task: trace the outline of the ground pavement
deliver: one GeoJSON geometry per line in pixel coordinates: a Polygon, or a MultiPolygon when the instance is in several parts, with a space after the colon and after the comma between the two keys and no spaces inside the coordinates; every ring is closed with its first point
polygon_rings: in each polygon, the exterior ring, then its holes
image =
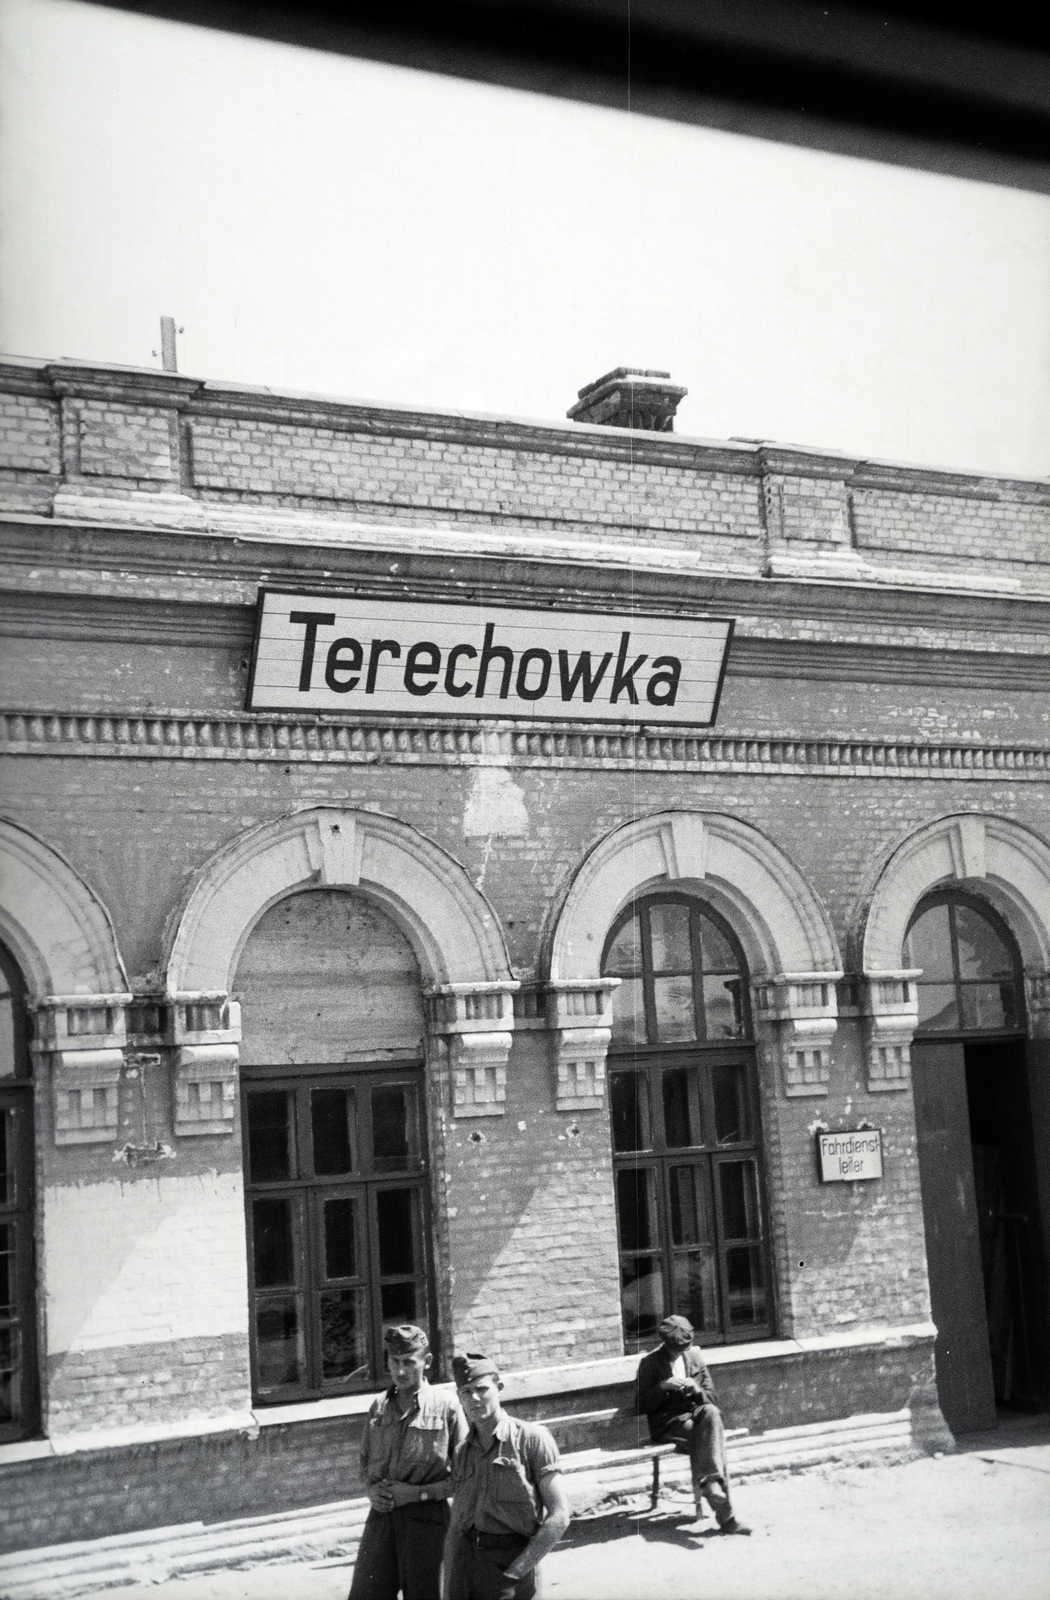
{"type": "MultiPolygon", "coordinates": [[[[678,1493],[667,1493],[658,1515],[625,1507],[575,1520],[565,1541],[544,1564],[542,1594],[549,1600],[1050,1600],[1050,1419],[1043,1417],[963,1440],[959,1454],[890,1464],[825,1466],[744,1482],[735,1495],[737,1513],[755,1528],[751,1538],[720,1537],[712,1524],[690,1529],[691,1505],[678,1493]]],[[[268,1567],[107,1591],[131,1600],[162,1596],[169,1600],[345,1600],[351,1568],[337,1563],[268,1567]]]]}

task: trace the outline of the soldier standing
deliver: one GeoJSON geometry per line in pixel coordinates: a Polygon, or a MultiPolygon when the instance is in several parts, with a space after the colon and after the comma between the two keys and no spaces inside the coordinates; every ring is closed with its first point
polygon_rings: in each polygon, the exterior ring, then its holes
{"type": "Polygon", "coordinates": [[[458,1400],[434,1392],[426,1378],[432,1362],[426,1332],[408,1324],[387,1329],[384,1339],[392,1386],[372,1403],[361,1446],[361,1466],[371,1504],[358,1551],[349,1600],[397,1600],[399,1590],[403,1600],[439,1600],[440,1570],[449,1516],[452,1458],[466,1436],[466,1425],[458,1400]]]}
{"type": "Polygon", "coordinates": [[[531,1600],[536,1592],[536,1566],[563,1535],[571,1516],[560,1475],[558,1447],[546,1427],[513,1419],[503,1411],[499,1397],[503,1386],[496,1363],[481,1354],[454,1357],[452,1366],[460,1400],[470,1425],[466,1441],[453,1463],[454,1499],[446,1556],[448,1600],[531,1600]]]}

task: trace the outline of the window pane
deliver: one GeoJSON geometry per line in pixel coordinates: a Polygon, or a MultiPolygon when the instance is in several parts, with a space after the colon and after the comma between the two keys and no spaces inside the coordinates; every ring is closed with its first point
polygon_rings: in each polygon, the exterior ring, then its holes
{"type": "Polygon", "coordinates": [[[928,982],[949,982],[953,980],[948,907],[944,903],[930,908],[918,918],[905,939],[904,958],[906,966],[923,969],[924,980],[928,982]]]}
{"type": "Polygon", "coordinates": [[[0,1311],[10,1315],[14,1310],[14,1299],[17,1281],[16,1266],[16,1231],[14,1226],[0,1226],[0,1311]]]}
{"type": "Polygon", "coordinates": [[[325,1277],[330,1280],[357,1276],[355,1222],[356,1202],[349,1197],[324,1201],[323,1212],[325,1263],[325,1277]]]}
{"type": "Polygon", "coordinates": [[[676,977],[659,977],[654,980],[654,993],[656,1013],[657,1039],[664,1043],[696,1040],[697,1036],[693,996],[693,984],[691,975],[676,977]]]}
{"type": "Polygon", "coordinates": [[[973,908],[965,905],[956,905],[955,912],[960,978],[965,979],[1012,979],[1014,970],[1012,956],[1006,944],[992,925],[973,908]]]}
{"type": "Polygon", "coordinates": [[[366,1330],[367,1321],[364,1292],[358,1288],[323,1292],[320,1296],[320,1309],[322,1376],[324,1380],[364,1379],[368,1376],[366,1330]]]}
{"type": "Polygon", "coordinates": [[[960,1027],[955,984],[921,984],[917,986],[918,1006],[918,1027],[927,1031],[944,1030],[956,1030],[960,1027]]]}
{"type": "Polygon", "coordinates": [[[256,1309],[256,1337],[260,1391],[265,1392],[282,1385],[299,1383],[303,1377],[305,1362],[302,1326],[296,1297],[287,1296],[264,1301],[256,1309]]]}
{"type": "Polygon", "coordinates": [[[371,1094],[373,1162],[376,1171],[404,1171],[409,1165],[410,1148],[409,1137],[409,1095],[405,1085],[394,1085],[373,1089],[371,1094]]]}
{"type": "Polygon", "coordinates": [[[687,1147],[701,1142],[699,1128],[693,1131],[690,1102],[690,1080],[696,1075],[693,1069],[665,1070],[662,1075],[662,1092],[664,1119],[665,1145],[670,1148],[687,1147]]]}
{"type": "Polygon", "coordinates": [[[715,1135],[717,1143],[724,1144],[745,1141],[750,1138],[745,1075],[743,1066],[730,1063],[717,1063],[710,1069],[715,1119],[715,1135]]]}
{"type": "Polygon", "coordinates": [[[15,1120],[13,1111],[9,1109],[0,1111],[0,1204],[11,1204],[15,1199],[14,1147],[15,1133],[15,1120]]]}
{"type": "Polygon", "coordinates": [[[383,1276],[412,1274],[416,1271],[413,1232],[413,1191],[409,1189],[379,1190],[376,1195],[379,1242],[380,1271],[383,1276]]]}
{"type": "Polygon", "coordinates": [[[353,1167],[352,1155],[354,1120],[354,1097],[352,1089],[312,1089],[311,1094],[311,1112],[314,1172],[323,1176],[350,1173],[353,1167]]]}
{"type": "Polygon", "coordinates": [[[705,972],[739,972],[739,961],[728,941],[710,919],[701,915],[700,920],[702,965],[705,972]]]}
{"type": "Polygon", "coordinates": [[[630,919],[621,929],[610,946],[604,965],[604,975],[625,977],[640,974],[642,966],[639,920],[637,916],[630,919]]]}
{"type": "Polygon", "coordinates": [[[411,1281],[383,1285],[381,1289],[381,1311],[384,1327],[394,1326],[408,1322],[418,1324],[425,1311],[417,1311],[417,1285],[411,1281]]]}
{"type": "Polygon", "coordinates": [[[669,1174],[671,1221],[671,1241],[674,1246],[705,1244],[710,1242],[713,1232],[707,1212],[706,1191],[701,1170],[695,1166],[682,1166],[671,1168],[669,1174]]]}
{"type": "Polygon", "coordinates": [[[689,928],[690,914],[688,905],[676,903],[653,904],[649,911],[653,966],[654,972],[676,972],[691,971],[693,964],[689,928]]]}
{"type": "Polygon", "coordinates": [[[625,1339],[640,1340],[652,1337],[665,1314],[665,1296],[662,1264],[651,1257],[625,1261],[621,1268],[622,1299],[625,1339]]]}
{"type": "Polygon", "coordinates": [[[649,1149],[652,1143],[650,1126],[648,1084],[643,1072],[619,1071],[611,1074],[610,1085],[611,1116],[613,1148],[617,1153],[649,1149]]]}
{"type": "Polygon", "coordinates": [[[966,1029],[1002,1029],[1018,1026],[1014,996],[1014,986],[1010,983],[977,983],[960,985],[960,998],[962,1017],[962,1027],[966,1029]]]}
{"type": "Polygon", "coordinates": [[[296,1175],[293,1171],[291,1148],[292,1120],[291,1095],[284,1091],[253,1091],[248,1094],[248,1130],[250,1179],[254,1183],[280,1181],[296,1175]]]}
{"type": "Polygon", "coordinates": [[[652,1168],[625,1168],[616,1172],[617,1210],[619,1224],[621,1249],[625,1251],[653,1248],[659,1243],[656,1206],[655,1174],[652,1168]]]}
{"type": "Polygon", "coordinates": [[[612,1031],[610,1048],[615,1051],[624,1049],[636,1044],[645,1042],[646,1034],[644,1012],[643,984],[640,978],[625,978],[613,993],[612,1031]]]}
{"type": "Polygon", "coordinates": [[[766,1303],[764,1286],[762,1280],[760,1251],[756,1248],[735,1247],[726,1251],[729,1321],[731,1326],[738,1327],[766,1323],[766,1303]]]}
{"type": "Polygon", "coordinates": [[[20,1391],[19,1354],[20,1337],[18,1327],[8,1326],[0,1329],[0,1424],[7,1424],[20,1420],[20,1391]]]}
{"type": "Polygon", "coordinates": [[[714,975],[705,974],[702,981],[707,1040],[729,1039],[741,1037],[743,1033],[742,981],[738,976],[714,975]]]}
{"type": "Polygon", "coordinates": [[[702,1251],[676,1253],[673,1259],[673,1301],[676,1312],[685,1315],[700,1334],[718,1330],[718,1295],[716,1259],[713,1247],[702,1251]]]}
{"type": "Polygon", "coordinates": [[[252,1203],[254,1282],[256,1288],[290,1285],[296,1282],[290,1199],[267,1199],[255,1199],[252,1203]]]}
{"type": "Polygon", "coordinates": [[[721,1191],[723,1235],[726,1240],[750,1240],[759,1237],[757,1197],[754,1162],[750,1161],[732,1161],[719,1163],[718,1169],[721,1191]]]}
{"type": "Polygon", "coordinates": [[[16,1068],[15,1051],[14,1018],[12,1000],[10,993],[2,993],[0,997],[0,1079],[14,1077],[16,1068]]]}

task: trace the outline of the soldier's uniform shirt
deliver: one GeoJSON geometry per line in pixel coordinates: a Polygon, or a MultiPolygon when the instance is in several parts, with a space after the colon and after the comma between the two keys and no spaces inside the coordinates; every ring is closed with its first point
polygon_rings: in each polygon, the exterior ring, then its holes
{"type": "MultiPolygon", "coordinates": [[[[372,1402],[361,1445],[361,1473],[369,1487],[385,1479],[421,1486],[448,1482],[453,1457],[465,1439],[467,1426],[457,1400],[438,1393],[424,1380],[410,1410],[402,1417],[393,1387],[372,1402]]],[[[411,1503],[385,1513],[369,1510],[358,1551],[350,1595],[352,1600],[397,1600],[399,1591],[404,1600],[438,1600],[440,1568],[449,1515],[448,1499],[411,1503]]]]}
{"type": "Polygon", "coordinates": [[[473,1529],[485,1534],[517,1534],[530,1541],[544,1517],[543,1505],[538,1488],[543,1478],[559,1471],[560,1461],[558,1447],[551,1433],[542,1425],[523,1422],[502,1412],[489,1447],[485,1450],[474,1425],[469,1428],[465,1444],[454,1460],[452,1529],[457,1532],[473,1529]]]}
{"type": "Polygon", "coordinates": [[[363,1477],[370,1486],[387,1479],[421,1486],[447,1478],[450,1474],[453,1455],[466,1436],[466,1423],[457,1399],[436,1392],[424,1378],[412,1407],[405,1417],[401,1414],[393,1386],[375,1400],[370,1409],[361,1444],[361,1468],[363,1477]]]}

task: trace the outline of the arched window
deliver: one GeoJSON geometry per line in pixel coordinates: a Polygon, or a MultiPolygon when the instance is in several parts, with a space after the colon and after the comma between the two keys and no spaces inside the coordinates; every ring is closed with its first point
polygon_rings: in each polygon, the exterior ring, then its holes
{"type": "Polygon", "coordinates": [[[1013,1034],[1023,1030],[1023,987],[1019,956],[1009,931],[992,909],[968,896],[948,891],[928,895],[915,911],[906,935],[903,956],[908,967],[923,969],[917,984],[919,1008],[918,1031],[929,1034],[1013,1034]]]}
{"type": "Polygon", "coordinates": [[[613,997],[613,1027],[609,1063],[614,1176],[617,1203],[625,1341],[631,1349],[651,1338],[660,1320],[672,1310],[688,1316],[705,1344],[766,1337],[772,1330],[765,1231],[759,1119],[746,964],[735,935],[720,917],[688,895],[664,892],[634,903],[616,922],[607,941],[602,973],[622,979],[613,997]]]}
{"type": "Polygon", "coordinates": [[[243,1006],[242,1084],[254,1392],[258,1403],[297,1401],[375,1388],[384,1382],[383,1329],[404,1321],[429,1326],[434,1347],[438,1330],[433,1327],[422,1059],[422,999],[419,971],[409,943],[389,918],[366,898],[333,889],[292,895],[269,909],[251,933],[238,966],[235,991],[243,1006]]]}
{"type": "Polygon", "coordinates": [[[38,1424],[35,1318],[33,1107],[24,983],[16,963],[6,949],[0,945],[0,1442],[10,1442],[35,1432],[38,1424]]]}

